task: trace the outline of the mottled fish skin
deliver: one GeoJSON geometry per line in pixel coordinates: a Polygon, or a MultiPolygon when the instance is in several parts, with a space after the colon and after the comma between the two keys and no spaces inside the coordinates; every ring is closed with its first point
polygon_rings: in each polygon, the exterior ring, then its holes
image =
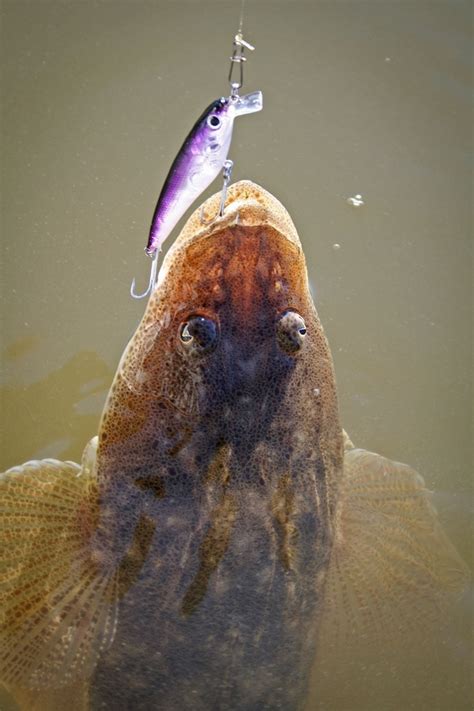
{"type": "MultiPolygon", "coordinates": [[[[331,547],[332,526],[343,459],[343,448],[331,354],[308,289],[305,259],[290,215],[271,194],[245,180],[230,187],[224,218],[204,229],[197,210],[170,251],[145,314],[124,355],[111,390],[100,429],[97,471],[101,495],[101,513],[94,541],[97,557],[120,569],[118,626],[113,646],[98,664],[90,689],[92,708],[235,709],[298,709],[303,702],[316,642],[318,614],[331,547]],[[180,340],[182,325],[197,314],[217,324],[217,341],[210,353],[198,353],[180,340]],[[300,351],[288,354],[277,339],[278,319],[290,309],[303,317],[307,330],[300,351]]],[[[205,213],[215,214],[219,195],[205,203],[205,213]]]]}

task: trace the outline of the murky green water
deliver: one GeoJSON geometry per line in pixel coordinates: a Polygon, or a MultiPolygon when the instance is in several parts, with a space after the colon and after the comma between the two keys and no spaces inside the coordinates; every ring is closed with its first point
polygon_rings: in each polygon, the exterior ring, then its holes
{"type": "MultiPolygon", "coordinates": [[[[256,49],[246,65],[245,89],[264,91],[264,112],[238,120],[230,156],[235,162],[233,179],[250,178],[275,194],[289,208],[302,240],[319,312],[333,351],[344,425],[358,445],[414,465],[425,477],[451,539],[468,563],[472,563],[470,508],[472,492],[472,372],[470,87],[471,83],[471,4],[455,1],[251,2],[246,3],[245,30],[256,49]],[[365,205],[353,208],[346,198],[361,193],[365,205]]],[[[99,415],[118,360],[145,307],[129,297],[132,276],[146,283],[149,263],[142,252],[156,197],[180,143],[197,116],[212,98],[227,92],[228,57],[240,10],[238,2],[27,2],[3,0],[3,308],[3,428],[2,469],[32,458],[79,459],[84,444],[96,431],[99,415]]],[[[453,688],[438,708],[463,709],[470,707],[466,659],[448,664],[442,685],[453,688]]],[[[366,709],[396,708],[391,686],[381,683],[381,696],[364,701],[366,709]]],[[[348,708],[347,695],[325,707],[337,711],[348,708]]],[[[460,623],[467,641],[471,616],[469,607],[460,623]]],[[[436,708],[436,700],[428,687],[425,707],[436,708]]]]}

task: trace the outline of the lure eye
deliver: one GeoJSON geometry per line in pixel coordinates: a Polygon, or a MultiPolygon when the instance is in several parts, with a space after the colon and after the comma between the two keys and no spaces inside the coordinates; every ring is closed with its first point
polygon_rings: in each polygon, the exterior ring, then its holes
{"type": "Polygon", "coordinates": [[[217,342],[218,332],[216,323],[211,319],[201,316],[194,316],[181,325],[179,333],[180,340],[188,351],[199,355],[211,352],[214,348],[217,342]]]}
{"type": "Polygon", "coordinates": [[[295,355],[302,347],[307,331],[305,323],[303,319],[297,312],[288,310],[280,316],[276,324],[276,336],[279,347],[288,355],[295,355]]]}
{"type": "Polygon", "coordinates": [[[220,118],[216,115],[212,115],[208,117],[207,122],[211,129],[216,129],[221,125],[221,121],[220,118]]]}

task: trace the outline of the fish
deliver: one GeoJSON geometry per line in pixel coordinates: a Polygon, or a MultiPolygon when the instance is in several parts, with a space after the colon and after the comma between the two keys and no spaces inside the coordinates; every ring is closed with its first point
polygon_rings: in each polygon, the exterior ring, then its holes
{"type": "Polygon", "coordinates": [[[337,660],[352,633],[354,658],[363,644],[405,638],[414,625],[441,624],[465,590],[470,572],[442,529],[422,477],[408,466],[356,447],[341,425],[332,355],[309,290],[304,251],[290,215],[273,195],[249,180],[230,185],[225,214],[209,224],[206,216],[215,214],[221,195],[215,195],[194,212],[167,254],[141,322],[123,354],[105,404],[98,433],[85,447],[81,464],[50,459],[28,462],[5,472],[0,479],[0,561],[3,620],[0,677],[22,709],[198,709],[317,709],[318,690],[312,679],[327,655],[337,660]]]}
{"type": "Polygon", "coordinates": [[[230,149],[234,120],[237,116],[260,111],[263,105],[262,94],[259,90],[242,96],[222,97],[212,102],[203,112],[184,141],[170,169],[158,199],[154,212],[145,251],[149,256],[153,256],[179,221],[184,213],[201,194],[214,180],[223,167],[230,149]]]}

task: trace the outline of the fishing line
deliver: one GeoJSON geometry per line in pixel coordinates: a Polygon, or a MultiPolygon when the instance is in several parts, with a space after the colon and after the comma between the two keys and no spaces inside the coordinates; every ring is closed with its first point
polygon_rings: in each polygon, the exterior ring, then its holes
{"type": "Polygon", "coordinates": [[[241,8],[239,26],[239,34],[242,34],[243,28],[243,22],[244,10],[245,0],[242,0],[241,4],[241,8]]]}

